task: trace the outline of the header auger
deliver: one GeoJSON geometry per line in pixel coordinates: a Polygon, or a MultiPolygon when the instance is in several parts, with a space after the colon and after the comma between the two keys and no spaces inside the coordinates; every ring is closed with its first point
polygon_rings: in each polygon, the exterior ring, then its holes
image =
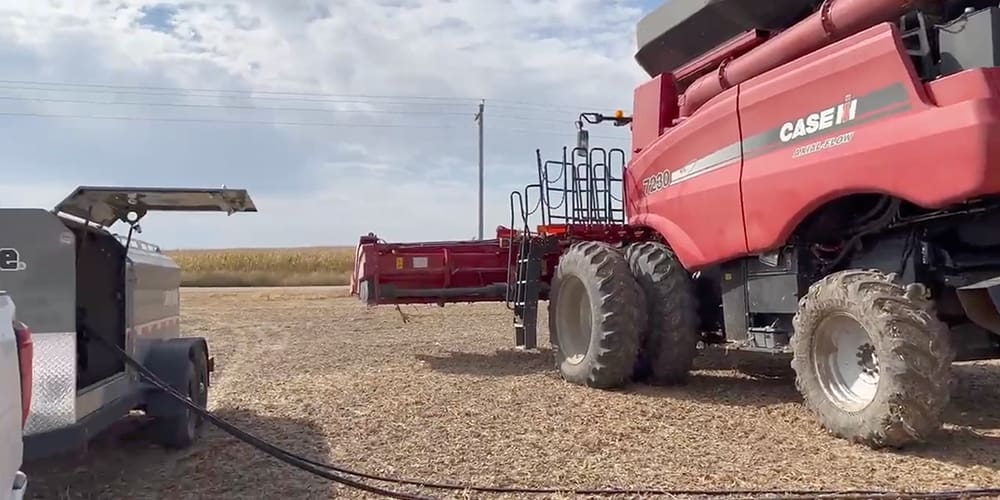
{"type": "Polygon", "coordinates": [[[652,77],[635,89],[632,116],[584,113],[578,122],[579,144],[552,161],[537,156],[537,182],[511,195],[511,222],[488,241],[389,244],[369,235],[359,244],[352,288],[367,304],[504,302],[514,311],[515,344],[535,348],[539,301],[549,302],[548,332],[557,367],[565,380],[598,388],[617,387],[634,380],[666,385],[684,382],[700,346],[788,356],[805,403],[830,433],[874,447],[901,447],[932,438],[949,400],[950,367],[954,361],[1000,358],[1000,56],[1000,11],[995,2],[933,0],[785,0],[763,4],[747,0],[666,3],[639,22],[637,61],[652,77]],[[630,126],[631,150],[592,148],[582,123],[630,126]]]}

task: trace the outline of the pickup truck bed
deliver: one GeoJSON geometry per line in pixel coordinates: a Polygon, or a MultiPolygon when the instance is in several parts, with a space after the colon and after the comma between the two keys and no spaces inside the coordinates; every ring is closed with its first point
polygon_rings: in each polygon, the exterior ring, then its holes
{"type": "Polygon", "coordinates": [[[19,470],[23,460],[23,427],[30,402],[31,349],[30,334],[24,325],[16,324],[16,309],[14,301],[6,292],[0,291],[0,498],[6,497],[15,500],[23,498],[27,484],[27,477],[19,470]]]}

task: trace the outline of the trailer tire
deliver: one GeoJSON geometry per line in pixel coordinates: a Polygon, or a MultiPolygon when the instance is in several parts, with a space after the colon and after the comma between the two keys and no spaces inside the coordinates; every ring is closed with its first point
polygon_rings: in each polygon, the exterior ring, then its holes
{"type": "MultiPolygon", "coordinates": [[[[150,406],[153,419],[153,439],[163,447],[179,449],[191,446],[199,437],[205,421],[202,416],[187,406],[175,400],[173,396],[159,391],[150,398],[157,403],[150,406]]],[[[207,352],[195,343],[187,352],[186,358],[178,364],[174,364],[175,370],[166,381],[176,390],[181,393],[203,410],[207,408],[208,377],[207,352]]]]}
{"type": "Polygon", "coordinates": [[[635,370],[635,379],[647,379],[656,384],[665,385],[684,384],[697,356],[698,330],[699,321],[698,300],[693,281],[672,250],[666,245],[656,242],[644,242],[631,245],[626,249],[626,257],[633,273],[644,292],[648,310],[643,332],[643,344],[638,355],[635,370]]]}
{"type": "Polygon", "coordinates": [[[793,354],[791,365],[796,375],[796,385],[808,407],[827,431],[836,436],[874,448],[900,448],[927,441],[941,426],[942,414],[950,399],[950,368],[955,356],[947,327],[934,315],[932,303],[925,298],[926,288],[919,284],[904,286],[895,281],[895,276],[872,270],[849,270],[832,274],[813,284],[800,302],[798,311],[793,320],[794,333],[791,339],[793,354]]]}
{"type": "Polygon", "coordinates": [[[640,335],[645,314],[645,301],[641,288],[634,278],[622,253],[609,245],[599,242],[581,242],[573,245],[563,253],[553,276],[549,300],[549,327],[556,365],[563,379],[569,382],[596,388],[609,389],[625,385],[632,376],[636,357],[641,343],[640,335]]]}

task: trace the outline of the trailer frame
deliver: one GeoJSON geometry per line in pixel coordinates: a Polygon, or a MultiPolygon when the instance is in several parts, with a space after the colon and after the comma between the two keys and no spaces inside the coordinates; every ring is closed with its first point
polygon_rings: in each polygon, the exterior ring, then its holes
{"type": "Polygon", "coordinates": [[[133,233],[141,232],[140,221],[151,211],[221,211],[227,213],[258,211],[245,190],[99,186],[80,186],[51,210],[36,208],[0,208],[3,247],[16,250],[18,266],[0,274],[1,284],[17,302],[19,319],[32,329],[34,344],[32,392],[32,408],[25,425],[24,450],[26,462],[85,448],[89,440],[135,409],[153,418],[153,439],[167,447],[186,447],[197,439],[201,426],[200,417],[163,394],[101,346],[101,341],[118,345],[204,408],[214,364],[206,338],[182,334],[179,293],[181,268],[156,245],[133,238],[133,233]],[[128,226],[128,235],[113,234],[109,228],[120,221],[128,226]]]}

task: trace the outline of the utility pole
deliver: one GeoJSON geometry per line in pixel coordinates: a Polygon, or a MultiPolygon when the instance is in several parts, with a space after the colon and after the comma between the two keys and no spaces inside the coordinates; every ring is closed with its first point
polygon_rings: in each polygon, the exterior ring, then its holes
{"type": "Polygon", "coordinates": [[[484,237],[484,150],[483,146],[484,142],[484,117],[485,99],[483,99],[479,105],[478,112],[475,116],[475,119],[478,124],[479,154],[478,187],[478,239],[483,241],[484,237]]]}

